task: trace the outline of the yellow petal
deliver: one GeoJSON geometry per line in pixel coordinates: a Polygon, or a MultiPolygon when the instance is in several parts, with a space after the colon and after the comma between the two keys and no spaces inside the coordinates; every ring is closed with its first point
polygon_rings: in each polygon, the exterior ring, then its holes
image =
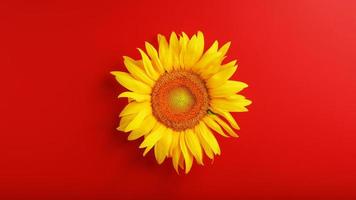
{"type": "Polygon", "coordinates": [[[149,102],[141,102],[143,103],[136,102],[132,102],[125,106],[125,107],[121,112],[119,116],[123,116],[131,114],[135,114],[145,109],[151,110],[151,107],[149,102]]]}
{"type": "Polygon", "coordinates": [[[152,60],[153,65],[155,66],[157,71],[161,74],[165,72],[164,68],[161,63],[159,59],[157,50],[149,43],[147,42],[145,42],[145,45],[147,53],[152,60]]]}
{"type": "Polygon", "coordinates": [[[122,131],[124,131],[128,124],[133,120],[136,115],[137,114],[129,114],[131,115],[127,115],[121,118],[120,121],[119,128],[118,126],[117,130],[122,131]]]}
{"type": "Polygon", "coordinates": [[[247,99],[242,95],[238,94],[232,94],[232,95],[225,97],[225,99],[233,101],[238,101],[244,104],[245,107],[247,105],[245,104],[250,105],[251,101],[247,99]]]}
{"type": "Polygon", "coordinates": [[[189,41],[187,45],[186,51],[184,57],[184,64],[186,69],[188,69],[195,64],[199,60],[203,53],[204,49],[204,37],[202,33],[200,32],[198,32],[198,36],[194,35],[189,41]]]}
{"type": "Polygon", "coordinates": [[[182,36],[180,36],[179,45],[180,43],[180,53],[179,57],[180,63],[180,68],[185,69],[186,67],[185,63],[184,62],[184,58],[187,53],[186,54],[187,49],[187,45],[189,41],[189,37],[183,32],[182,31],[182,36]]]}
{"type": "Polygon", "coordinates": [[[147,156],[145,155],[155,146],[149,146],[147,147],[146,147],[143,153],[143,156],[147,156]]]}
{"type": "Polygon", "coordinates": [[[139,47],[138,49],[141,55],[143,63],[144,68],[146,72],[149,76],[151,79],[156,80],[158,79],[159,75],[155,70],[152,64],[150,59],[148,57],[145,52],[143,52],[139,47]]]}
{"type": "Polygon", "coordinates": [[[147,115],[148,116],[151,112],[151,111],[147,109],[144,109],[140,111],[133,120],[129,123],[125,129],[125,132],[128,132],[138,128],[141,126],[143,122],[147,115]]]}
{"type": "Polygon", "coordinates": [[[219,145],[215,137],[208,127],[206,126],[204,122],[202,122],[197,125],[197,130],[205,141],[208,143],[211,149],[214,153],[215,154],[220,155],[221,152],[220,149],[219,145]]]}
{"type": "Polygon", "coordinates": [[[184,158],[181,153],[181,156],[179,158],[179,163],[178,164],[181,169],[184,169],[184,163],[185,163],[184,158]]]}
{"type": "Polygon", "coordinates": [[[234,112],[245,112],[249,110],[244,106],[250,105],[251,103],[251,101],[246,99],[237,99],[233,100],[225,99],[212,99],[210,102],[211,107],[215,109],[220,109],[225,111],[234,112]]]}
{"type": "Polygon", "coordinates": [[[179,173],[178,167],[179,163],[179,162],[181,155],[180,147],[178,146],[175,147],[177,148],[174,148],[172,156],[172,162],[173,166],[177,173],[179,173]]]}
{"type": "Polygon", "coordinates": [[[201,135],[200,131],[198,130],[197,129],[197,125],[195,128],[195,132],[199,140],[201,145],[204,150],[205,154],[211,159],[215,158],[214,157],[214,154],[209,145],[201,135]]]}
{"type": "Polygon", "coordinates": [[[223,128],[230,136],[234,137],[238,137],[238,135],[231,129],[229,125],[217,116],[215,115],[210,115],[222,128],[223,126],[223,128]]]}
{"type": "Polygon", "coordinates": [[[124,56],[124,63],[127,69],[134,78],[143,82],[152,87],[153,87],[154,83],[154,81],[150,78],[147,75],[143,69],[137,64],[138,62],[128,57],[124,56]]]}
{"type": "Polygon", "coordinates": [[[158,163],[158,164],[162,164],[165,159],[168,155],[170,147],[172,140],[172,130],[167,128],[164,134],[160,140],[158,140],[158,141],[154,147],[154,151],[156,159],[158,163]]]}
{"type": "Polygon", "coordinates": [[[174,149],[178,146],[179,146],[179,132],[173,131],[172,132],[172,142],[171,147],[169,151],[169,155],[172,156],[173,154],[174,149]]]}
{"type": "Polygon", "coordinates": [[[205,68],[201,70],[200,71],[199,73],[201,77],[205,80],[209,79],[210,77],[214,75],[221,70],[222,70],[229,67],[234,67],[236,64],[236,60],[233,60],[226,64],[222,65],[221,64],[220,62],[213,62],[205,68]]]}
{"type": "Polygon", "coordinates": [[[113,74],[118,82],[123,86],[129,90],[137,93],[144,94],[150,94],[151,92],[151,87],[142,82],[135,79],[130,75],[128,73],[116,71],[115,72],[111,72],[111,74],[113,74]]]}
{"type": "Polygon", "coordinates": [[[206,84],[208,88],[215,88],[220,86],[226,82],[235,72],[237,67],[236,66],[232,66],[234,67],[225,68],[215,74],[207,80],[206,84]]]}
{"type": "Polygon", "coordinates": [[[200,31],[198,31],[197,36],[197,44],[199,47],[200,50],[201,48],[200,52],[201,50],[203,54],[204,50],[204,36],[202,32],[200,31]]]}
{"type": "Polygon", "coordinates": [[[178,132],[173,131],[172,137],[172,141],[170,150],[169,154],[171,155],[172,159],[172,163],[177,173],[179,173],[178,168],[181,153],[180,149],[179,144],[180,133],[178,132]]]}
{"type": "Polygon", "coordinates": [[[226,56],[225,56],[229,48],[230,48],[231,42],[228,42],[222,46],[218,51],[220,53],[220,57],[218,63],[219,61],[219,64],[223,61],[226,56]]]}
{"type": "Polygon", "coordinates": [[[156,143],[163,135],[166,129],[167,128],[163,125],[159,123],[158,122],[151,132],[144,140],[139,147],[139,148],[152,147],[153,147],[156,143]]]}
{"type": "Polygon", "coordinates": [[[218,42],[216,41],[215,40],[211,47],[207,50],[201,58],[192,68],[193,71],[198,72],[199,70],[203,70],[213,62],[215,61],[215,63],[218,59],[221,53],[219,53],[217,52],[218,48],[218,42]]]}
{"type": "Polygon", "coordinates": [[[191,169],[193,161],[193,157],[192,154],[188,151],[185,141],[185,133],[183,132],[180,133],[180,138],[179,142],[180,146],[183,156],[185,163],[185,173],[187,174],[191,169]]]}
{"type": "Polygon", "coordinates": [[[229,112],[221,110],[221,109],[212,108],[212,111],[217,114],[223,117],[229,122],[232,127],[238,130],[240,130],[240,128],[236,122],[234,118],[229,112]]]}
{"type": "Polygon", "coordinates": [[[145,124],[144,126],[140,126],[140,127],[134,130],[129,134],[128,139],[130,141],[135,140],[149,133],[153,128],[156,124],[157,122],[154,116],[152,115],[148,115],[144,120],[145,124]]]}
{"type": "Polygon", "coordinates": [[[199,140],[195,133],[190,129],[187,129],[185,132],[185,141],[188,148],[192,154],[195,158],[197,162],[198,163],[202,165],[203,165],[202,155],[202,151],[199,140]]]}
{"type": "Polygon", "coordinates": [[[224,84],[218,87],[209,89],[209,92],[210,96],[215,97],[225,97],[230,96],[234,94],[239,92],[245,88],[249,86],[248,85],[242,82],[238,81],[227,80],[224,84]]]}
{"type": "Polygon", "coordinates": [[[129,98],[134,100],[138,102],[143,102],[150,101],[151,97],[150,95],[145,94],[141,94],[133,92],[125,92],[121,93],[118,97],[119,98],[129,98]]]}
{"type": "Polygon", "coordinates": [[[208,127],[212,129],[216,132],[225,137],[228,137],[223,131],[219,125],[220,124],[217,124],[213,118],[212,119],[210,115],[207,115],[207,116],[203,118],[203,120],[208,127]]]}
{"type": "Polygon", "coordinates": [[[163,67],[164,67],[166,71],[170,72],[173,69],[172,64],[172,58],[171,51],[168,45],[167,41],[165,37],[159,34],[158,36],[159,52],[159,58],[163,67]]]}
{"type": "Polygon", "coordinates": [[[170,36],[169,47],[172,54],[172,61],[173,69],[179,69],[180,67],[180,59],[179,61],[180,49],[181,49],[180,46],[178,38],[175,32],[172,32],[170,36]]]}
{"type": "Polygon", "coordinates": [[[224,68],[222,69],[230,67],[237,66],[237,60],[233,60],[225,64],[221,65],[221,68],[224,68]]]}
{"type": "Polygon", "coordinates": [[[202,79],[207,80],[213,75],[217,73],[221,68],[221,66],[217,64],[212,64],[207,66],[203,69],[202,69],[198,72],[199,74],[202,78],[202,79]]]}

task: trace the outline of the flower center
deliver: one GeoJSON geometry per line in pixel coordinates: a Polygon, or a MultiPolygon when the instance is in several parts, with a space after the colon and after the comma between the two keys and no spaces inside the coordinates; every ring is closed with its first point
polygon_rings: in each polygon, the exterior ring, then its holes
{"type": "Polygon", "coordinates": [[[193,95],[190,91],[190,90],[185,87],[179,87],[172,89],[168,94],[168,103],[170,108],[176,113],[186,112],[187,111],[191,109],[195,102],[195,99],[193,95]]]}
{"type": "Polygon", "coordinates": [[[165,125],[175,130],[180,131],[191,128],[198,124],[201,119],[207,114],[209,100],[207,90],[204,83],[198,75],[188,71],[173,71],[163,74],[157,81],[152,92],[152,108],[153,114],[157,119],[159,121],[165,125]]]}

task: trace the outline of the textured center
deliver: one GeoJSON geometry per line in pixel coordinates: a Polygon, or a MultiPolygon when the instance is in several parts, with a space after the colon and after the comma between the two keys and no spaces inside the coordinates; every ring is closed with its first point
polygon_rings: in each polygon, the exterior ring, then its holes
{"type": "Polygon", "coordinates": [[[180,131],[191,128],[198,124],[201,119],[207,114],[209,100],[207,90],[204,83],[198,75],[188,71],[173,71],[163,74],[157,81],[152,92],[152,108],[153,114],[156,118],[159,121],[165,125],[175,130],[180,131]]]}
{"type": "Polygon", "coordinates": [[[179,113],[189,111],[194,104],[195,102],[195,98],[188,88],[184,87],[178,87],[171,90],[168,95],[168,101],[169,105],[172,110],[172,112],[179,113]]]}

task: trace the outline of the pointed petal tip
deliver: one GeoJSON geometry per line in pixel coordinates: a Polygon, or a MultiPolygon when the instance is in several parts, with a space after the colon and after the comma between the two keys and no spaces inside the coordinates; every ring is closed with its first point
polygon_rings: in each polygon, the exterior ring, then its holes
{"type": "MultiPolygon", "coordinates": [[[[244,106],[248,106],[252,104],[252,101],[248,99],[246,99],[246,105],[244,106]]],[[[246,107],[246,109],[247,109],[247,108],[246,107]]]]}
{"type": "Polygon", "coordinates": [[[145,157],[150,150],[152,148],[147,147],[144,151],[143,153],[143,157],[145,157]]]}
{"type": "MultiPolygon", "coordinates": [[[[147,146],[143,145],[143,142],[141,143],[139,147],[140,149],[145,148],[147,146]]],[[[145,153],[145,152],[144,152],[145,153]]],[[[145,154],[144,155],[145,155],[145,154]]]]}
{"type": "Polygon", "coordinates": [[[157,37],[158,41],[159,41],[164,38],[165,38],[165,36],[161,34],[157,34],[157,37]]]}
{"type": "Polygon", "coordinates": [[[153,45],[147,41],[145,41],[145,45],[146,49],[150,48],[155,49],[153,45]]]}
{"type": "Polygon", "coordinates": [[[115,76],[121,71],[111,71],[110,74],[113,74],[111,75],[115,76]]]}

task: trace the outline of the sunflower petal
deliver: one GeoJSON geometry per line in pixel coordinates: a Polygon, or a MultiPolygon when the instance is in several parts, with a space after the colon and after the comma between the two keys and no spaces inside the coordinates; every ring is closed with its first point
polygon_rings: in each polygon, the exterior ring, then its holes
{"type": "Polygon", "coordinates": [[[238,101],[244,104],[245,106],[245,104],[250,105],[251,101],[247,99],[242,95],[238,94],[233,94],[230,96],[225,97],[225,99],[233,101],[238,101]]]}
{"type": "Polygon", "coordinates": [[[161,139],[159,140],[158,141],[154,147],[154,151],[156,159],[158,163],[158,164],[162,164],[166,157],[168,156],[171,143],[172,143],[172,139],[173,135],[172,134],[172,130],[170,129],[166,129],[166,131],[161,139]]]}
{"type": "Polygon", "coordinates": [[[228,137],[223,131],[219,125],[219,124],[216,123],[210,115],[207,115],[207,116],[203,118],[203,120],[207,126],[216,132],[225,137],[228,137]]]}
{"type": "Polygon", "coordinates": [[[169,47],[172,54],[172,61],[173,69],[179,69],[180,67],[180,61],[179,57],[180,53],[180,49],[181,49],[178,38],[175,32],[172,32],[170,36],[169,47]]]}
{"type": "Polygon", "coordinates": [[[238,135],[233,131],[229,125],[217,116],[215,115],[209,115],[227,132],[230,136],[234,137],[238,137],[238,135]]]}
{"type": "Polygon", "coordinates": [[[153,128],[156,124],[157,122],[155,118],[153,115],[149,115],[143,120],[145,121],[145,125],[138,128],[134,130],[129,134],[128,139],[130,141],[135,140],[149,133],[153,128]]]}
{"type": "Polygon", "coordinates": [[[229,122],[232,127],[238,130],[240,130],[240,128],[237,123],[233,116],[228,112],[226,111],[220,110],[222,109],[212,108],[212,111],[223,117],[229,122]]]}
{"type": "Polygon", "coordinates": [[[202,151],[200,143],[198,138],[194,132],[190,129],[189,129],[185,131],[185,141],[188,148],[192,154],[195,158],[198,164],[204,165],[203,164],[202,155],[202,151]]]}
{"type": "Polygon", "coordinates": [[[191,153],[188,151],[185,141],[185,133],[183,132],[180,133],[180,138],[179,142],[180,146],[183,156],[185,164],[185,173],[187,174],[191,169],[193,161],[193,157],[191,153]]]}
{"type": "Polygon", "coordinates": [[[237,60],[233,60],[225,64],[221,65],[221,68],[226,68],[230,67],[237,66],[237,60]]]}
{"type": "Polygon", "coordinates": [[[251,101],[246,99],[237,99],[233,100],[225,99],[212,99],[210,102],[211,107],[215,109],[220,109],[225,111],[234,112],[245,112],[249,110],[244,106],[247,106],[251,104],[251,101]]]}
{"type": "Polygon", "coordinates": [[[184,169],[184,163],[185,163],[183,155],[182,157],[182,152],[181,155],[179,158],[178,164],[181,169],[184,169]]]}
{"type": "Polygon", "coordinates": [[[199,46],[199,50],[200,48],[203,54],[204,48],[204,34],[200,31],[198,31],[197,36],[197,45],[199,46]]]}
{"type": "Polygon", "coordinates": [[[145,52],[143,52],[139,47],[138,49],[141,55],[143,63],[144,68],[146,72],[149,76],[150,77],[154,80],[157,80],[159,76],[159,75],[155,69],[154,68],[151,62],[151,61],[148,57],[145,52]]]}
{"type": "Polygon", "coordinates": [[[185,55],[189,55],[186,53],[187,49],[187,45],[189,41],[189,37],[183,32],[182,33],[182,37],[181,35],[179,40],[180,48],[180,52],[179,56],[180,64],[180,68],[185,69],[186,67],[185,63],[184,62],[185,55]]]}
{"type": "Polygon", "coordinates": [[[228,42],[226,43],[217,51],[221,54],[218,63],[219,61],[219,64],[223,61],[226,56],[225,56],[229,48],[230,48],[231,42],[228,42]]]}
{"type": "Polygon", "coordinates": [[[225,68],[218,72],[212,76],[207,80],[206,84],[208,88],[215,88],[220,86],[226,82],[235,72],[237,68],[238,67],[235,66],[231,67],[225,68]]]}
{"type": "Polygon", "coordinates": [[[195,133],[196,133],[202,147],[205,153],[208,157],[208,158],[212,159],[214,158],[214,154],[209,145],[201,135],[200,131],[198,130],[197,129],[197,125],[195,128],[195,133]]]}
{"type": "Polygon", "coordinates": [[[184,56],[184,62],[186,69],[188,69],[192,66],[199,60],[203,53],[204,49],[204,37],[202,33],[202,32],[198,31],[198,36],[194,35],[188,42],[186,52],[184,56]]]}
{"type": "Polygon", "coordinates": [[[164,73],[164,67],[162,65],[158,56],[158,52],[157,51],[150,43],[146,42],[145,41],[145,45],[147,53],[152,60],[153,65],[155,66],[157,70],[160,74],[164,73]]]}
{"type": "Polygon", "coordinates": [[[172,141],[170,149],[170,152],[169,152],[172,158],[172,163],[177,173],[179,173],[178,167],[179,163],[180,155],[181,153],[179,143],[180,133],[178,132],[173,132],[172,137],[172,141]]]}
{"type": "Polygon", "coordinates": [[[125,92],[121,93],[118,97],[119,98],[129,98],[134,100],[138,102],[141,102],[150,101],[151,97],[150,95],[136,93],[134,92],[125,92]]]}
{"type": "Polygon", "coordinates": [[[238,81],[227,80],[224,84],[219,87],[217,87],[209,89],[209,92],[210,96],[215,97],[225,97],[230,96],[234,94],[239,92],[245,88],[249,86],[245,83],[238,81]]]}
{"type": "Polygon", "coordinates": [[[214,154],[219,155],[221,154],[221,151],[218,143],[215,137],[208,127],[206,126],[204,122],[202,122],[197,125],[197,129],[202,137],[209,145],[211,149],[214,153],[214,154]]]}
{"type": "Polygon", "coordinates": [[[219,53],[217,52],[218,48],[218,43],[219,42],[215,41],[214,42],[210,48],[205,52],[201,58],[192,68],[192,70],[197,72],[202,69],[206,69],[212,62],[217,61],[221,53],[219,53]]]}
{"type": "Polygon", "coordinates": [[[153,145],[151,146],[146,147],[143,153],[143,156],[146,156],[149,151],[155,146],[153,145]]]}
{"type": "Polygon", "coordinates": [[[142,94],[150,94],[151,92],[151,87],[150,87],[144,83],[135,79],[130,75],[127,73],[118,71],[111,72],[111,74],[113,74],[118,82],[123,86],[129,90],[132,91],[142,94]]]}
{"type": "Polygon", "coordinates": [[[156,144],[156,143],[163,135],[165,131],[165,126],[159,123],[158,122],[151,132],[144,140],[139,147],[139,148],[152,147],[156,144]]]}
{"type": "Polygon", "coordinates": [[[178,168],[179,162],[181,155],[180,147],[178,146],[173,150],[172,159],[172,163],[175,170],[179,175],[179,170],[178,168]]]}
{"type": "Polygon", "coordinates": [[[126,115],[139,113],[140,111],[145,110],[151,110],[151,108],[150,103],[146,102],[138,103],[140,102],[132,102],[125,106],[125,107],[121,112],[119,116],[121,117],[126,115]]]}
{"type": "Polygon", "coordinates": [[[159,58],[163,67],[164,67],[166,71],[170,72],[173,68],[172,65],[172,56],[171,51],[168,45],[167,41],[165,37],[159,34],[158,36],[159,52],[159,58]]]}
{"type": "Polygon", "coordinates": [[[121,117],[119,125],[119,127],[117,127],[117,130],[125,132],[124,131],[125,129],[129,123],[133,120],[136,115],[137,114],[132,114],[128,115],[121,117]]]}
{"type": "Polygon", "coordinates": [[[134,78],[143,82],[152,87],[154,85],[154,81],[150,78],[147,75],[143,69],[136,63],[139,63],[131,58],[124,56],[124,63],[127,69],[134,78]]]}
{"type": "Polygon", "coordinates": [[[136,129],[141,126],[143,122],[147,115],[149,115],[151,111],[147,109],[144,109],[140,111],[133,120],[129,123],[125,129],[125,132],[128,132],[133,130],[136,129]]]}
{"type": "Polygon", "coordinates": [[[173,131],[172,134],[172,143],[169,151],[169,155],[172,156],[173,156],[173,152],[176,147],[179,146],[179,132],[173,131]]]}
{"type": "MultiPolygon", "coordinates": [[[[222,65],[221,64],[220,62],[213,62],[206,67],[207,68],[202,69],[199,73],[202,78],[206,80],[210,78],[210,77],[214,75],[221,70],[226,68],[229,67],[233,67],[235,66],[237,61],[235,60],[233,60],[226,64],[222,65]]],[[[220,54],[220,52],[217,53],[220,54]]],[[[219,56],[218,54],[217,56],[219,56]]]]}

